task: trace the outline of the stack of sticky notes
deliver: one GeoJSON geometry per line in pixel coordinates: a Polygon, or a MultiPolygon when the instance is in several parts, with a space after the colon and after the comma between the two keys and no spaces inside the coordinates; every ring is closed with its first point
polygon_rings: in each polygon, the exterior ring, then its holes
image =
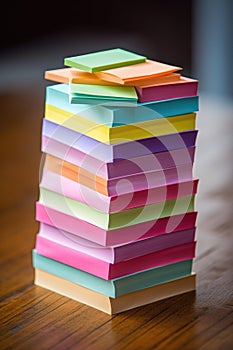
{"type": "Polygon", "coordinates": [[[194,205],[198,182],[193,176],[193,169],[197,131],[195,127],[196,111],[198,111],[197,81],[180,75],[181,68],[151,60],[143,56],[121,49],[114,49],[66,58],[64,62],[67,68],[46,71],[45,78],[57,82],[47,87],[45,110],[42,131],[42,151],[45,155],[40,185],[40,196],[36,206],[36,219],[41,223],[33,255],[33,265],[35,269],[35,284],[111,314],[118,313],[139,306],[194,290],[195,286],[195,273],[191,270],[195,252],[195,227],[197,214],[194,205]]]}

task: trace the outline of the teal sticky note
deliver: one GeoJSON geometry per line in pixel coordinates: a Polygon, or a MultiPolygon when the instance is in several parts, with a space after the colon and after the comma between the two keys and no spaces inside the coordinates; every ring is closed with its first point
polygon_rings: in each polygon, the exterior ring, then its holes
{"type": "MultiPolygon", "coordinates": [[[[80,95],[74,93],[72,97],[69,85],[67,84],[58,84],[46,87],[46,103],[68,112],[82,116],[97,123],[107,125],[111,127],[116,126],[164,118],[186,114],[198,111],[199,105],[198,96],[188,97],[183,98],[150,102],[137,103],[132,100],[127,100],[128,106],[121,107],[119,106],[112,108],[112,100],[105,100],[98,98],[88,99],[80,95]]],[[[89,89],[87,93],[91,93],[89,89]]],[[[124,100],[120,100],[121,104],[124,100]]]]}
{"type": "Polygon", "coordinates": [[[97,72],[109,69],[114,68],[131,65],[143,62],[146,60],[146,57],[144,56],[118,48],[104,51],[95,52],[77,56],[65,58],[64,63],[67,66],[80,69],[92,73],[97,72]]]}
{"type": "Polygon", "coordinates": [[[35,249],[32,251],[33,267],[60,277],[84,287],[114,298],[139,290],[147,288],[190,275],[192,268],[192,259],[182,261],[158,267],[140,271],[136,273],[130,274],[117,278],[109,280],[106,280],[81,270],[52,259],[37,253],[35,249]]]}

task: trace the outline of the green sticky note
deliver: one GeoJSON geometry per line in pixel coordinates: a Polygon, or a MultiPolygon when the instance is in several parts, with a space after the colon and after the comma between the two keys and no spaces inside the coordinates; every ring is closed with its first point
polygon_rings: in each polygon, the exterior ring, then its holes
{"type": "Polygon", "coordinates": [[[75,217],[88,222],[105,230],[109,230],[138,224],[173,215],[178,215],[182,213],[190,212],[194,211],[194,203],[195,195],[182,197],[152,204],[151,205],[143,206],[121,211],[116,213],[105,213],[83,203],[47,189],[40,186],[40,203],[50,208],[55,209],[67,215],[75,217]]]}
{"type": "Polygon", "coordinates": [[[81,84],[70,84],[70,103],[86,103],[90,104],[95,103],[100,103],[106,101],[116,101],[136,103],[138,98],[136,91],[134,87],[116,86],[95,85],[81,84]]]}
{"type": "Polygon", "coordinates": [[[118,48],[114,49],[103,51],[86,54],[72,57],[65,58],[64,63],[67,66],[80,69],[92,73],[97,72],[109,69],[114,68],[131,65],[143,62],[147,59],[145,57],[135,53],[131,52],[118,48]]]}

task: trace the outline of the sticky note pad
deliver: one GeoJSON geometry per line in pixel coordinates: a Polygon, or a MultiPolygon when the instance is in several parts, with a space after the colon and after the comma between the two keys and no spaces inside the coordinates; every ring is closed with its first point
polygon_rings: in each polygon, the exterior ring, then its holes
{"type": "Polygon", "coordinates": [[[91,104],[94,103],[100,103],[106,101],[111,102],[109,101],[113,101],[130,102],[136,104],[137,100],[137,95],[136,91],[134,87],[112,86],[95,85],[83,84],[70,84],[70,103],[87,103],[91,104]]]}
{"type": "Polygon", "coordinates": [[[86,54],[72,57],[65,58],[64,63],[66,65],[74,68],[78,68],[85,71],[93,73],[108,69],[126,66],[143,62],[146,60],[146,57],[118,48],[114,49],[103,51],[86,54]]]}
{"type": "Polygon", "coordinates": [[[182,69],[181,67],[174,66],[167,64],[151,60],[147,60],[141,63],[128,66],[114,68],[108,69],[102,72],[97,72],[96,74],[99,78],[104,80],[126,85],[137,86],[141,81],[143,84],[143,80],[146,80],[163,76],[165,76],[174,72],[178,71],[182,69]]]}

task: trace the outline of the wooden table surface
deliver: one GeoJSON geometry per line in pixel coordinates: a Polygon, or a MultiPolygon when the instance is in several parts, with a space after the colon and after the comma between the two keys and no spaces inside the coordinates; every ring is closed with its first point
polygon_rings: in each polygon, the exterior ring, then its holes
{"type": "Polygon", "coordinates": [[[197,274],[197,291],[164,300],[117,315],[111,316],[46,290],[33,284],[33,273],[30,250],[34,247],[38,224],[35,220],[35,203],[38,197],[39,166],[41,157],[40,148],[41,123],[43,112],[44,94],[42,89],[34,93],[33,88],[17,93],[4,93],[1,97],[1,201],[1,245],[0,249],[1,279],[1,306],[0,310],[1,330],[0,349],[123,349],[222,349],[233,349],[233,315],[232,311],[233,301],[233,277],[232,273],[233,259],[231,239],[232,227],[229,223],[210,229],[202,223],[198,226],[197,239],[197,256],[194,267],[197,274]]]}

